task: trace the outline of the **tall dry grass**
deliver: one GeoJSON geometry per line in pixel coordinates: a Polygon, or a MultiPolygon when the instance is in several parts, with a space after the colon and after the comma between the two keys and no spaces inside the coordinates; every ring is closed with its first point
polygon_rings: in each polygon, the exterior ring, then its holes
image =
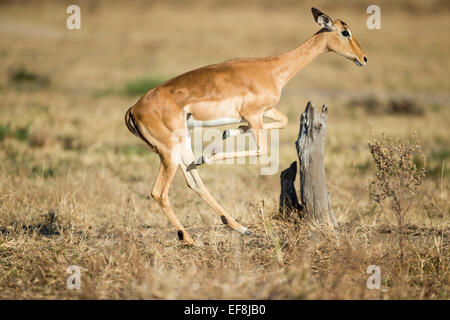
{"type": "Polygon", "coordinates": [[[72,31],[65,29],[65,2],[8,1],[0,3],[0,298],[76,299],[83,298],[241,299],[449,299],[449,255],[448,125],[450,118],[448,90],[448,2],[422,2],[416,1],[382,2],[382,30],[370,31],[365,28],[365,3],[354,1],[339,5],[334,1],[314,1],[314,5],[349,24],[370,59],[365,69],[330,53],[317,59],[289,84],[278,107],[291,119],[288,128],[280,132],[280,170],[296,159],[294,144],[298,131],[298,119],[308,100],[329,105],[325,166],[329,190],[339,227],[334,231],[278,218],[279,176],[260,176],[257,165],[221,165],[200,167],[200,173],[213,196],[236,218],[253,232],[253,236],[241,237],[223,226],[217,216],[187,187],[181,174],[177,173],[169,195],[175,212],[200,245],[192,249],[181,245],[166,218],[149,195],[158,167],[158,157],[127,131],[123,121],[124,111],[140,97],[134,94],[141,87],[203,65],[237,57],[264,56],[290,50],[318,30],[309,12],[312,2],[226,1],[152,2],[82,1],[82,30],[72,31]],[[369,123],[374,125],[376,137],[383,133],[405,140],[414,129],[428,161],[425,180],[404,223],[404,264],[400,264],[394,213],[380,210],[366,187],[377,171],[366,143],[370,138],[369,123]],[[81,266],[81,290],[69,290],[66,286],[68,265],[81,266]],[[366,285],[368,265],[378,265],[381,270],[381,290],[369,290],[366,285]]]}

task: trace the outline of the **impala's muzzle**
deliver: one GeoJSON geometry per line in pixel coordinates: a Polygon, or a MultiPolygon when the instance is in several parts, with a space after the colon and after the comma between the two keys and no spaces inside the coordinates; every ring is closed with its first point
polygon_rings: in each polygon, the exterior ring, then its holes
{"type": "Polygon", "coordinates": [[[354,61],[356,65],[360,66],[364,66],[368,60],[366,56],[364,56],[363,59],[362,63],[358,58],[354,58],[353,61],[354,61]]]}

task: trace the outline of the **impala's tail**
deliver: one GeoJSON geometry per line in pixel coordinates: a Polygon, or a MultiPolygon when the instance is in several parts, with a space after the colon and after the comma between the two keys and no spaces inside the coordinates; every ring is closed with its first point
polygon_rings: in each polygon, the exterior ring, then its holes
{"type": "Polygon", "coordinates": [[[135,123],[134,122],[133,117],[131,113],[131,109],[134,107],[130,107],[127,111],[125,115],[125,122],[127,127],[131,133],[138,137],[143,138],[136,127],[135,123]]]}

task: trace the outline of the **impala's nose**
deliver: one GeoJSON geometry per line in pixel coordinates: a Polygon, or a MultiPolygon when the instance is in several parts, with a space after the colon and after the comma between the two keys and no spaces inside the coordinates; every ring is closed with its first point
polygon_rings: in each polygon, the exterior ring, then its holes
{"type": "Polygon", "coordinates": [[[368,61],[367,57],[365,56],[364,55],[363,59],[365,63],[368,61]]]}

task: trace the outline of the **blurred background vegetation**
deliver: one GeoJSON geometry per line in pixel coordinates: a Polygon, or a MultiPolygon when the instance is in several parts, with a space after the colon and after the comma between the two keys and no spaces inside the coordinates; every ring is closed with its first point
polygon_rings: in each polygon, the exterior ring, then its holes
{"type": "MultiPolygon", "coordinates": [[[[167,79],[198,67],[234,58],[269,56],[293,49],[319,30],[309,10],[313,6],[346,22],[368,56],[368,63],[363,69],[331,52],[318,58],[287,84],[278,108],[289,116],[289,127],[280,132],[280,171],[297,158],[293,142],[297,138],[299,117],[309,100],[329,106],[329,121],[326,146],[327,181],[338,222],[356,232],[365,228],[377,228],[394,218],[376,207],[367,190],[368,182],[376,172],[367,144],[373,133],[409,139],[414,130],[428,160],[425,184],[408,219],[420,236],[427,234],[415,253],[428,268],[420,274],[417,265],[409,271],[408,289],[395,290],[390,278],[383,284],[392,290],[380,294],[384,298],[448,297],[448,288],[443,285],[449,274],[440,272],[448,265],[448,237],[441,237],[446,245],[435,252],[432,231],[419,232],[417,228],[449,228],[448,170],[450,153],[450,55],[450,2],[446,0],[419,1],[309,0],[170,0],[158,1],[136,0],[26,1],[2,0],[0,4],[0,297],[65,297],[65,264],[80,264],[89,269],[89,290],[70,294],[75,297],[206,297],[233,298],[332,297],[380,297],[363,289],[365,262],[378,259],[388,267],[390,242],[364,242],[367,233],[353,237],[351,247],[362,249],[353,255],[344,247],[327,247],[327,240],[319,245],[327,252],[335,252],[359,265],[341,272],[364,270],[347,276],[362,289],[355,293],[350,285],[338,281],[335,289],[310,284],[311,270],[326,270],[331,257],[319,250],[297,266],[295,257],[308,256],[291,248],[318,248],[293,238],[280,246],[278,236],[236,241],[216,217],[185,185],[183,177],[178,173],[171,189],[171,199],[175,211],[184,225],[206,243],[206,248],[193,253],[177,246],[176,236],[157,206],[148,196],[157,172],[159,159],[144,144],[129,133],[124,124],[124,113],[143,93],[167,79]],[[214,260],[234,261],[236,244],[246,240],[241,252],[249,262],[242,261],[243,278],[229,277],[228,265],[215,265],[214,260]],[[30,226],[43,226],[48,212],[53,212],[50,231],[56,222],[63,237],[43,238],[29,235],[30,226]],[[81,9],[81,30],[66,29],[66,6],[77,3],[81,9]],[[375,3],[381,7],[381,31],[366,28],[367,7],[375,3]],[[211,273],[220,281],[211,290],[211,273]],[[194,265],[199,271],[186,271],[186,265],[194,265]],[[183,291],[174,284],[190,287],[193,291],[183,291]],[[189,284],[199,278],[195,291],[189,284]],[[180,272],[187,272],[181,283],[178,277],[180,272]],[[281,275],[291,280],[280,284],[281,275]],[[131,251],[133,266],[128,263],[131,251]],[[150,279],[142,279],[143,271],[150,279]],[[277,249],[276,261],[271,259],[277,249]]],[[[223,206],[258,234],[268,234],[263,220],[275,213],[279,194],[279,176],[260,176],[258,167],[249,165],[216,165],[199,169],[205,184],[223,206]],[[265,212],[258,204],[265,200],[265,212]]],[[[272,222],[277,233],[282,227],[272,222]]]]}

